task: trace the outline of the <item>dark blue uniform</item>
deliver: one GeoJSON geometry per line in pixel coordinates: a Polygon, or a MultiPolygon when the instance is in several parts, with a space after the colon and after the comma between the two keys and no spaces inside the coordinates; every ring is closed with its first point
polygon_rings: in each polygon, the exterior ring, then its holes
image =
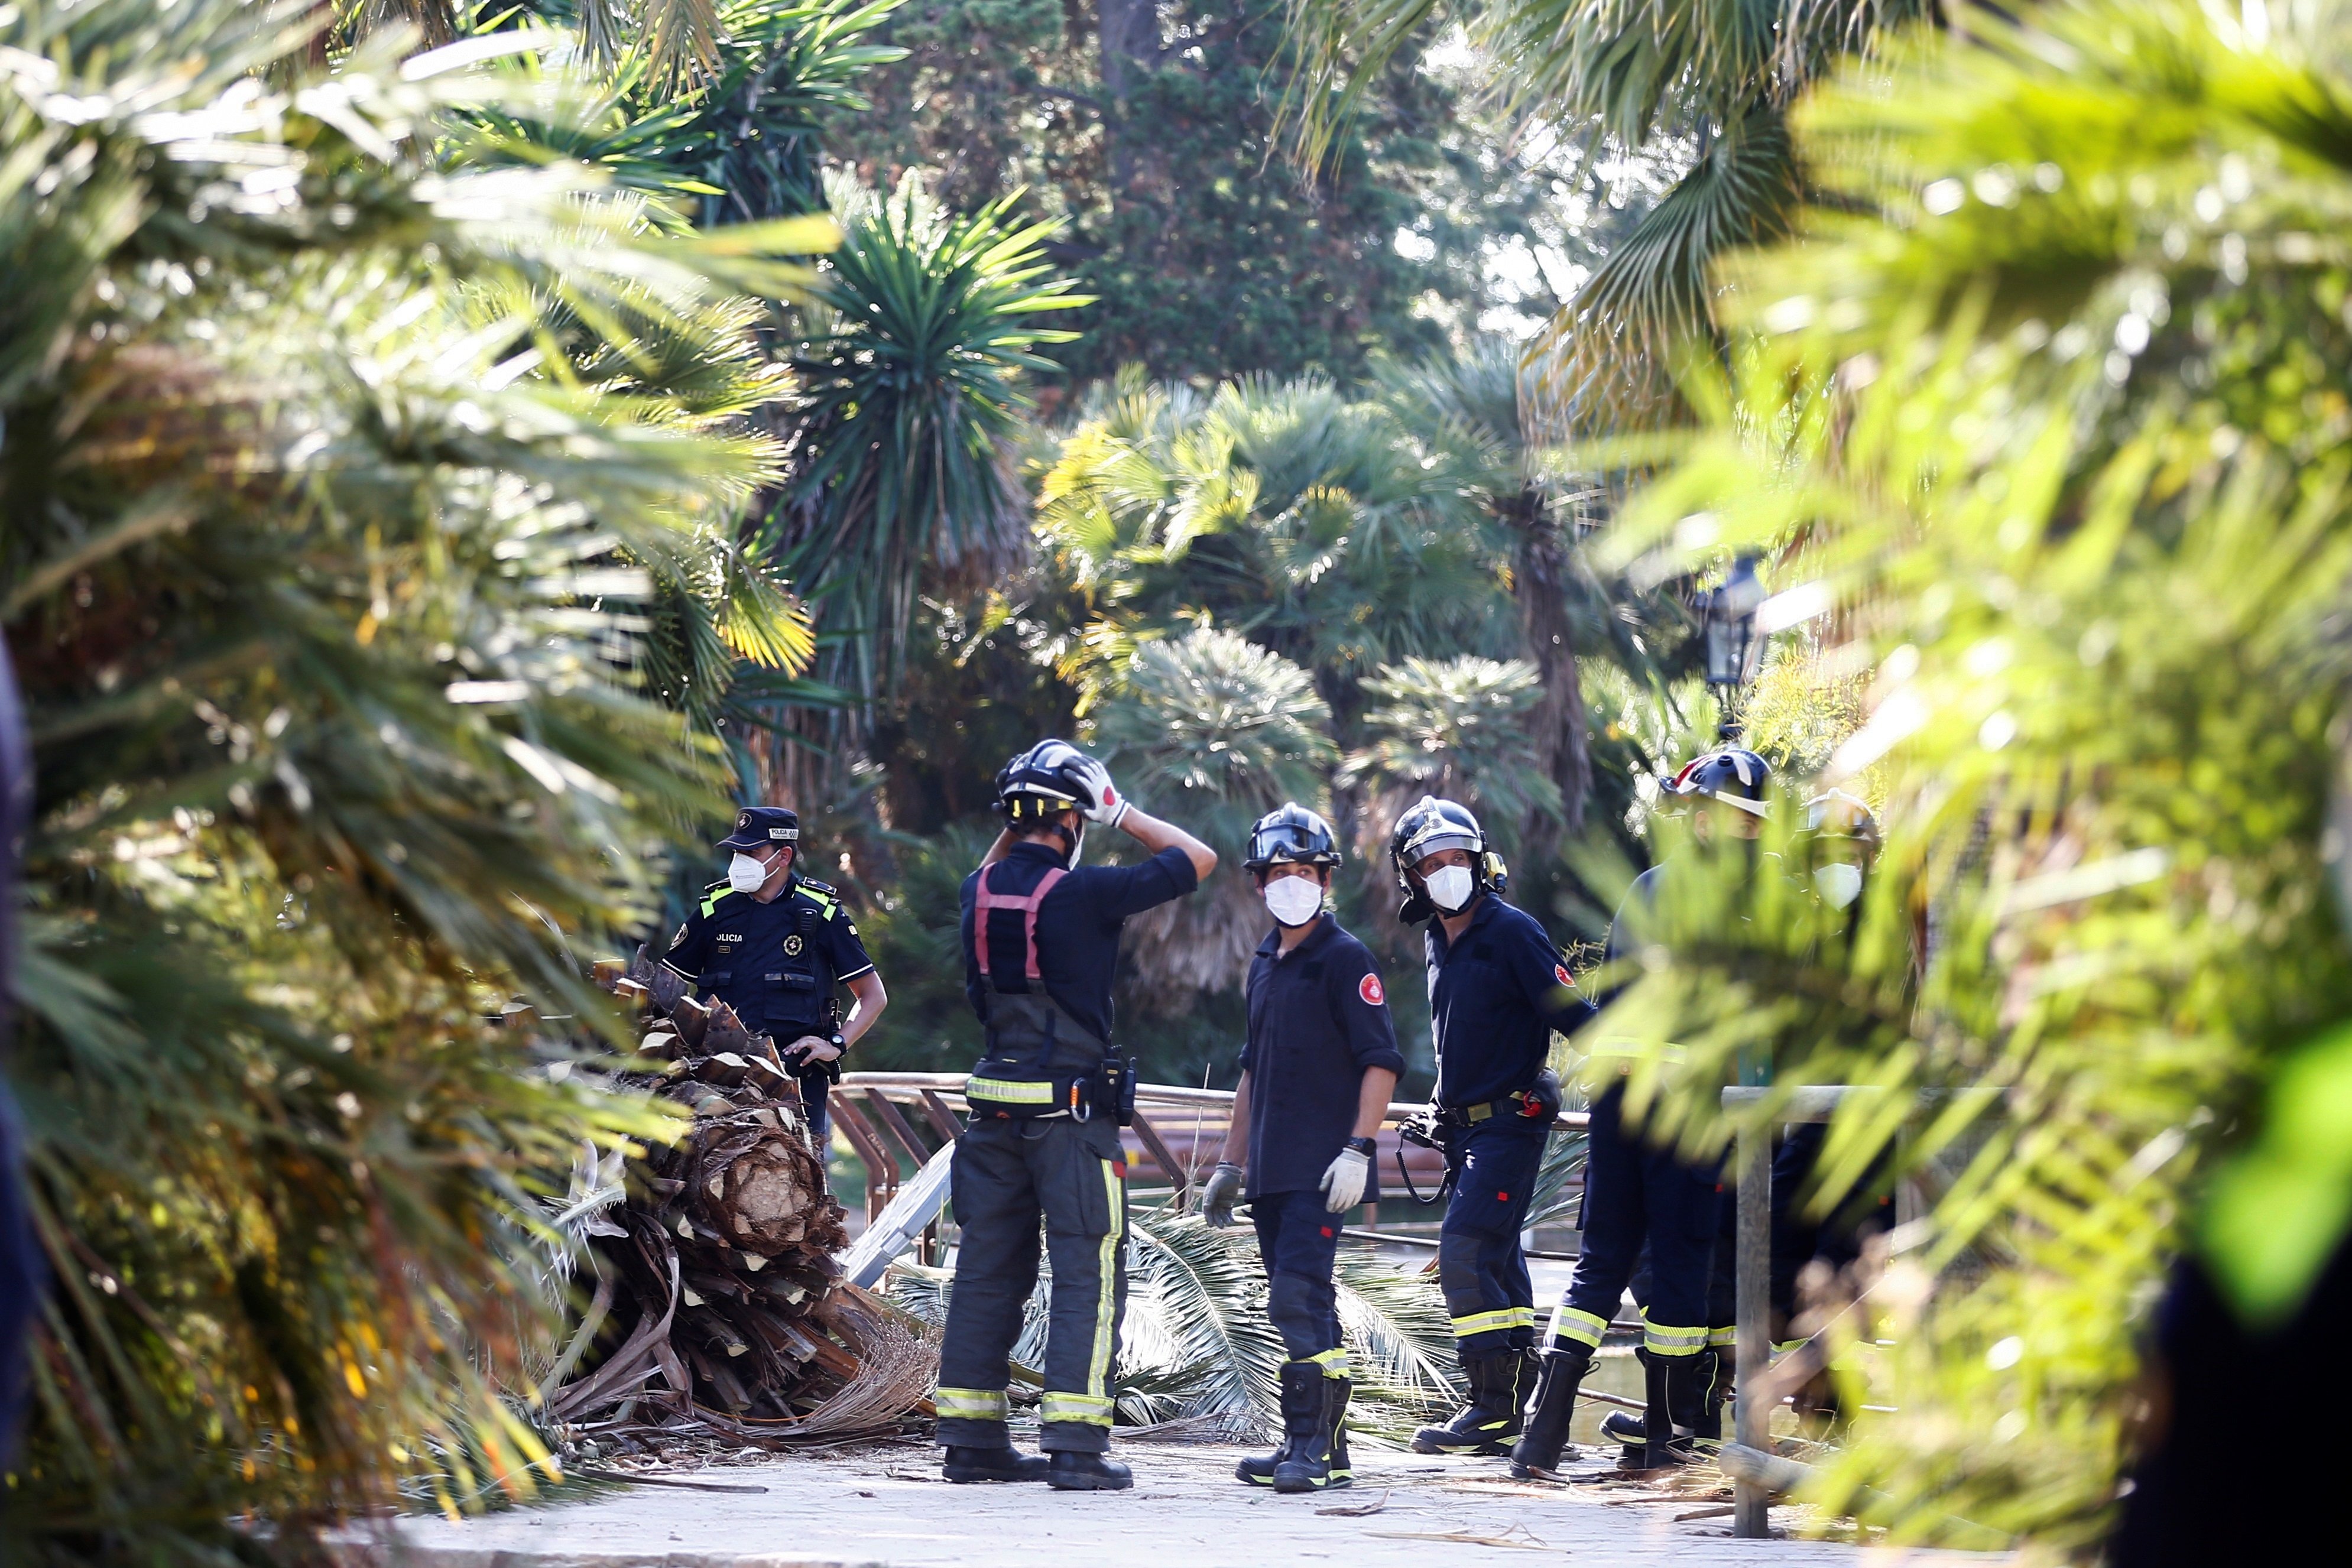
{"type": "MultiPolygon", "coordinates": [[[[704,999],[725,1002],[752,1032],[768,1034],[782,1051],[803,1036],[828,1037],[835,1032],[835,987],[875,969],[836,890],[823,883],[793,875],[783,894],[765,904],[721,882],[712,883],[674,936],[664,963],[694,984],[704,999]]],[[[813,1071],[801,1076],[803,1097],[820,1150],[828,1135],[824,1072],[813,1071]]]]}
{"type": "Polygon", "coordinates": [[[1574,1030],[1592,1012],[1575,988],[1558,950],[1537,920],[1490,893],[1480,899],[1459,940],[1449,943],[1440,920],[1427,926],[1428,979],[1439,1077],[1433,1099],[1446,1120],[1456,1185],[1440,1231],[1439,1277],[1461,1353],[1466,1357],[1528,1348],[1534,1342],[1532,1288],[1519,1239],[1551,1124],[1528,1093],[1546,1067],[1551,1031],[1574,1030]]]}
{"type": "MultiPolygon", "coordinates": [[[[1294,1361],[1321,1361],[1328,1376],[1346,1375],[1332,1279],[1338,1235],[1347,1217],[1327,1211],[1319,1184],[1353,1134],[1364,1071],[1380,1067],[1400,1074],[1405,1070],[1375,961],[1364,946],[1327,914],[1288,955],[1280,953],[1280,931],[1270,932],[1256,952],[1247,978],[1248,1038],[1240,1063],[1251,1083],[1247,1170],[1253,1218],[1270,1285],[1268,1312],[1294,1361]]],[[[1378,1201],[1376,1164],[1362,1201],[1378,1201]]]]}
{"type": "MultiPolygon", "coordinates": [[[[1553,1346],[1571,1343],[1596,1347],[1631,1281],[1646,1241],[1651,1270],[1642,1306],[1645,1350],[1653,1356],[1673,1359],[1695,1356],[1708,1349],[1712,1326],[1716,1343],[1729,1343],[1730,1323],[1709,1324],[1709,1276],[1723,1205],[1717,1165],[1692,1166],[1669,1147],[1651,1145],[1623,1126],[1622,1086],[1611,1082],[1607,1041],[1597,1048],[1592,1069],[1596,1077],[1580,1223],[1581,1250],[1568,1289],[1553,1315],[1548,1339],[1553,1346]]],[[[1606,956],[1612,964],[1630,951],[1640,919],[1653,904],[1663,867],[1653,867],[1635,881],[1612,925],[1606,956]]]]}
{"type": "Polygon", "coordinates": [[[972,1116],[959,1139],[951,1171],[951,1203],[961,1237],[940,1362],[938,1441],[949,1448],[1005,1449],[1009,1359],[1039,1270],[1041,1217],[1053,1267],[1039,1439],[1046,1452],[1106,1453],[1114,1410],[1109,1387],[1126,1291],[1124,1157],[1116,1115],[1068,1110],[1070,1088],[1092,1077],[1108,1051],[1119,934],[1125,919],[1194,890],[1198,878],[1187,855],[1172,847],[1135,866],[1066,868],[1059,852],[1024,841],[964,882],[961,928],[969,997],[987,1032],[987,1050],[966,1088],[972,1116]],[[992,907],[981,918],[982,878],[992,907]]]}

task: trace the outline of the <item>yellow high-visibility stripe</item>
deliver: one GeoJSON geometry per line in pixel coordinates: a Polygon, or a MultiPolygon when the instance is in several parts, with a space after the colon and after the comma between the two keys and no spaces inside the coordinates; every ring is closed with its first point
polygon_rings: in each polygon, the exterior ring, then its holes
{"type": "Polygon", "coordinates": [[[1349,1375],[1349,1362],[1348,1350],[1342,1345],[1308,1358],[1310,1362],[1321,1365],[1327,1377],[1344,1380],[1349,1375]]]}
{"type": "Polygon", "coordinates": [[[967,1098],[978,1097],[1010,1103],[1031,1104],[1049,1104],[1054,1102],[1055,1086],[1051,1081],[1010,1081],[988,1079],[973,1076],[968,1079],[965,1090],[967,1098]]]}
{"type": "Polygon", "coordinates": [[[1560,1305],[1554,1308],[1547,1337],[1554,1343],[1574,1342],[1597,1349],[1609,1325],[1607,1320],[1594,1313],[1560,1305]]]}
{"type": "Polygon", "coordinates": [[[1040,1419],[1044,1422],[1073,1422],[1109,1427],[1113,1425],[1113,1401],[1108,1398],[1085,1395],[1048,1392],[1044,1395],[1041,1404],[1040,1419]]]}
{"type": "Polygon", "coordinates": [[[1009,1414],[1009,1401],[1004,1390],[979,1390],[941,1386],[934,1393],[933,1405],[940,1418],[952,1418],[1004,1421],[1009,1414]]]}
{"type": "Polygon", "coordinates": [[[1737,1327],[1711,1327],[1707,1333],[1707,1344],[1711,1347],[1728,1347],[1736,1344],[1737,1327]]]}
{"type": "Polygon", "coordinates": [[[1466,1337],[1475,1333],[1527,1327],[1531,1329],[1534,1320],[1532,1307],[1510,1307],[1452,1318],[1452,1328],[1457,1337],[1466,1337]]]}
{"type": "MultiPolygon", "coordinates": [[[[1102,1239],[1098,1260],[1099,1284],[1096,1333],[1088,1367],[1087,1394],[1097,1398],[1107,1395],[1108,1370],[1116,1346],[1118,1305],[1116,1291],[1118,1248],[1124,1235],[1124,1203],[1123,1167],[1103,1160],[1101,1169],[1107,1190],[1110,1223],[1102,1239]]],[[[1101,1424],[1110,1424],[1106,1413],[1101,1424]]]]}
{"type": "Polygon", "coordinates": [[[1653,1354],[1667,1356],[1686,1356],[1695,1354],[1706,1348],[1709,1341],[1708,1330],[1704,1326],[1662,1325],[1650,1319],[1645,1309],[1643,1315],[1644,1327],[1644,1345],[1653,1354]]]}

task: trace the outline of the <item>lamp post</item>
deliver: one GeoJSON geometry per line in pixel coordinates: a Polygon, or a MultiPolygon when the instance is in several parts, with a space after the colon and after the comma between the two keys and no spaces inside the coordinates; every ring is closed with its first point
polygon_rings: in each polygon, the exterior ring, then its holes
{"type": "Polygon", "coordinates": [[[1757,631],[1757,612],[1766,596],[1755,572],[1756,558],[1743,553],[1735,558],[1729,574],[1721,586],[1696,593],[1693,603],[1701,619],[1706,682],[1717,695],[1720,715],[1719,739],[1737,739],[1743,728],[1736,716],[1739,690],[1754,679],[1763,643],[1757,631]]]}

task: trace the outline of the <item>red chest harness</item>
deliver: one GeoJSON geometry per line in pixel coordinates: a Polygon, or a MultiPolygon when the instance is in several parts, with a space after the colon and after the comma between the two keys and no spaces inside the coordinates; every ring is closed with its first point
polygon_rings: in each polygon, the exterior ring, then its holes
{"type": "Polygon", "coordinates": [[[986,869],[979,877],[975,889],[975,954],[980,976],[993,982],[991,963],[990,915],[996,910],[1016,910],[1022,913],[1025,952],[1025,978],[1034,981],[1042,978],[1038,957],[1037,933],[1038,910],[1044,899],[1069,872],[1058,866],[1048,869],[1030,894],[1018,896],[997,895],[989,886],[993,873],[1000,865],[986,869]]]}

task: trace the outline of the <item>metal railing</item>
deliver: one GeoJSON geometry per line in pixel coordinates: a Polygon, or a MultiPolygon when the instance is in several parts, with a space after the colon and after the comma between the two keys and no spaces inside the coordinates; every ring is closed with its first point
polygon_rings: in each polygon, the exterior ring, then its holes
{"type": "MultiPolygon", "coordinates": [[[[845,1072],[829,1098],[835,1119],[868,1173],[866,1206],[868,1220],[879,1215],[900,1187],[900,1155],[918,1171],[962,1129],[964,1073],[845,1072]]],[[[1213,1166],[1230,1124],[1233,1092],[1145,1083],[1138,1085],[1136,1113],[1129,1128],[1131,1169],[1149,1162],[1150,1173],[1171,1189],[1174,1204],[1183,1207],[1202,1174],[1213,1166]]],[[[1391,1172],[1399,1147],[1395,1125],[1424,1108],[1418,1103],[1392,1103],[1382,1124],[1378,1158],[1391,1172]]],[[[1402,1144],[1407,1169],[1433,1186],[1443,1177],[1443,1158],[1434,1151],[1402,1144]]],[[[1581,1130],[1589,1119],[1584,1112],[1563,1112],[1554,1121],[1556,1130],[1581,1130]]]]}

